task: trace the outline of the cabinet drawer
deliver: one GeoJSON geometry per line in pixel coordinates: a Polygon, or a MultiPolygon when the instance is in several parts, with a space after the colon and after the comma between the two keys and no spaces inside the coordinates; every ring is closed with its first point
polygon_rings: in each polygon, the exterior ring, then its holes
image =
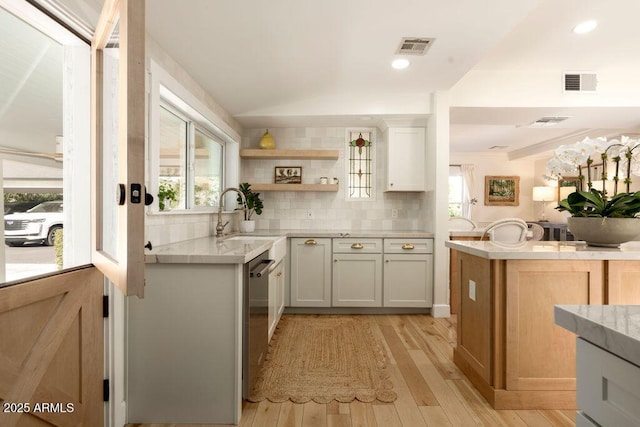
{"type": "Polygon", "coordinates": [[[584,412],[580,411],[576,411],[576,427],[601,427],[585,415],[584,412]]]}
{"type": "Polygon", "coordinates": [[[433,239],[414,239],[409,238],[405,239],[384,239],[384,253],[400,253],[407,254],[418,253],[420,254],[433,252],[433,239]]]}
{"type": "Polygon", "coordinates": [[[600,425],[621,427],[626,426],[640,426],[640,367],[633,364],[610,353],[578,337],[576,349],[577,375],[577,405],[590,418],[600,425]]]}
{"type": "Polygon", "coordinates": [[[333,253],[382,253],[382,239],[362,238],[364,239],[350,238],[337,238],[333,240],[333,253]]]}

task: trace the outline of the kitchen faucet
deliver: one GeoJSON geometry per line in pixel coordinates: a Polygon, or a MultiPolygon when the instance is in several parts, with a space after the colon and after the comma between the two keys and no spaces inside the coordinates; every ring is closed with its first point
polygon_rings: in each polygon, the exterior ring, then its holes
{"type": "Polygon", "coordinates": [[[222,237],[225,226],[230,222],[228,221],[222,224],[222,203],[223,197],[228,191],[233,191],[237,192],[241,199],[243,203],[243,210],[247,210],[247,204],[245,195],[237,188],[229,187],[222,192],[219,197],[219,204],[218,219],[216,227],[216,237],[222,237]]]}

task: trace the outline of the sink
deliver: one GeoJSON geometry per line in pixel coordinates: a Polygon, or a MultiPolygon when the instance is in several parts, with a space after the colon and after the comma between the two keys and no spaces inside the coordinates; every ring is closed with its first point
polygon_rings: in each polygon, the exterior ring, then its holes
{"type": "Polygon", "coordinates": [[[223,240],[234,241],[267,240],[273,241],[273,245],[269,252],[269,259],[273,259],[276,266],[286,255],[287,251],[287,247],[286,243],[287,241],[286,236],[260,236],[242,235],[239,235],[226,238],[223,240]]]}

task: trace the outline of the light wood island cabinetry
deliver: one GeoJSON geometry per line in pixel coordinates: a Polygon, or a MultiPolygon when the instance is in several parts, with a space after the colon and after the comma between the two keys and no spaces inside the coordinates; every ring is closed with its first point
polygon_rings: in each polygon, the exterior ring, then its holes
{"type": "Polygon", "coordinates": [[[454,352],[454,360],[486,400],[496,409],[572,409],[576,407],[575,336],[554,324],[554,305],[599,305],[624,300],[626,304],[640,304],[640,285],[634,284],[640,268],[640,252],[591,248],[587,246],[556,242],[528,242],[517,248],[504,248],[489,242],[449,242],[445,245],[457,251],[457,268],[460,293],[458,299],[457,346],[454,352]]]}
{"type": "MultiPolygon", "coordinates": [[[[450,310],[451,314],[458,314],[459,283],[457,264],[458,252],[452,248],[450,251],[449,271],[450,295],[450,310]]],[[[481,239],[482,232],[474,231],[468,231],[467,233],[463,232],[458,232],[450,233],[450,240],[458,240],[467,241],[472,240],[476,241],[481,239]]]]}

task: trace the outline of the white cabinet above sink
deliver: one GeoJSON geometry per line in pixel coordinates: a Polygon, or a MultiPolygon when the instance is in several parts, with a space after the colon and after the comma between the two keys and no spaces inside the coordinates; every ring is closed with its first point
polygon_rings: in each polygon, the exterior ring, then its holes
{"type": "Polygon", "coordinates": [[[425,128],[389,128],[386,132],[387,147],[386,184],[385,191],[425,191],[426,187],[425,175],[426,155],[426,135],[425,128]]]}

